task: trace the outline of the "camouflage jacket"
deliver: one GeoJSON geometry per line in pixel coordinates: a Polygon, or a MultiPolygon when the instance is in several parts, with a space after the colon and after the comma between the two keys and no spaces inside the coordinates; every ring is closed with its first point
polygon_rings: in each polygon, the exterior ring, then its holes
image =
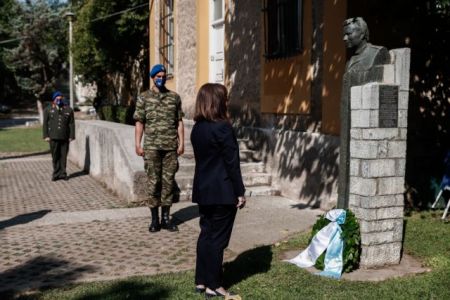
{"type": "Polygon", "coordinates": [[[144,137],[144,149],[157,150],[176,150],[178,146],[178,134],[177,130],[179,121],[182,120],[183,114],[180,96],[176,92],[169,91],[161,93],[150,90],[147,90],[139,95],[137,99],[135,112],[133,116],[135,120],[145,124],[144,137]]]}

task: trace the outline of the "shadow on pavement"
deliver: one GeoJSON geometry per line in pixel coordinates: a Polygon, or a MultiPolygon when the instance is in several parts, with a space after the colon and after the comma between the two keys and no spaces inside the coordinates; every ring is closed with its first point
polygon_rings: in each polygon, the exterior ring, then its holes
{"type": "Polygon", "coordinates": [[[200,217],[199,216],[198,205],[192,205],[187,207],[186,207],[179,210],[173,213],[172,216],[173,220],[176,225],[179,225],[188,221],[192,219],[200,217]]]}
{"type": "Polygon", "coordinates": [[[23,154],[17,155],[8,156],[0,157],[0,160],[10,159],[23,158],[34,156],[36,156],[46,154],[50,154],[50,150],[45,150],[47,151],[36,152],[23,154]]]}
{"type": "Polygon", "coordinates": [[[78,297],[72,298],[77,300],[100,299],[134,299],[138,300],[143,299],[169,299],[169,289],[164,287],[159,286],[153,283],[136,282],[130,281],[131,282],[124,281],[126,282],[121,281],[111,285],[110,287],[94,292],[87,292],[83,295],[78,297]]]}
{"type": "Polygon", "coordinates": [[[52,210],[41,210],[35,212],[24,214],[19,215],[14,217],[7,220],[0,221],[0,230],[2,230],[8,227],[14,226],[31,222],[37,219],[41,218],[51,211],[52,210]]]}
{"type": "Polygon", "coordinates": [[[304,204],[306,203],[300,203],[293,205],[291,205],[292,208],[303,209],[320,209],[320,201],[315,201],[314,203],[310,203],[304,204]]]}
{"type": "Polygon", "coordinates": [[[235,260],[224,264],[224,286],[228,288],[229,287],[238,283],[254,275],[261,273],[265,273],[269,271],[272,262],[273,254],[270,246],[262,246],[246,251],[237,256],[235,260]]]}
{"type": "MultiPolygon", "coordinates": [[[[120,281],[103,288],[99,287],[93,289],[96,291],[89,290],[85,290],[81,293],[73,293],[79,296],[73,296],[69,299],[78,300],[111,299],[127,299],[131,300],[152,299],[170,299],[170,293],[168,288],[159,286],[153,283],[135,282],[120,281]]],[[[34,299],[41,299],[42,297],[37,293],[35,294],[21,296],[13,299],[31,300],[34,299]]],[[[67,291],[62,293],[67,294],[67,291]]]]}
{"type": "Polygon", "coordinates": [[[91,273],[97,270],[92,266],[79,266],[73,264],[68,261],[51,257],[43,256],[39,256],[28,261],[23,264],[0,273],[0,299],[12,299],[23,293],[40,289],[47,289],[51,287],[65,286],[69,283],[74,281],[83,275],[83,273],[91,273]]]}
{"type": "Polygon", "coordinates": [[[69,180],[70,179],[83,176],[89,175],[89,172],[85,171],[81,170],[83,171],[79,171],[68,175],[69,180]]]}

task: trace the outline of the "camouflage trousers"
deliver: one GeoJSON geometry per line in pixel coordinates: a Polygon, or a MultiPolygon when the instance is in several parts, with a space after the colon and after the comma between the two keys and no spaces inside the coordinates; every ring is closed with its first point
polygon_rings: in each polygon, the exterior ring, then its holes
{"type": "Polygon", "coordinates": [[[175,174],[178,169],[178,159],[176,150],[145,150],[144,165],[148,180],[147,191],[147,204],[150,208],[162,206],[168,206],[172,205],[175,186],[175,174]]]}

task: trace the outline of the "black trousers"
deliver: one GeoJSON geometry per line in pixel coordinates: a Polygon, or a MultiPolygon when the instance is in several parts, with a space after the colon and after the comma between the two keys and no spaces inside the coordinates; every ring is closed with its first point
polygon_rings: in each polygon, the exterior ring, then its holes
{"type": "Polygon", "coordinates": [[[196,263],[195,284],[198,285],[202,284],[211,289],[216,289],[222,286],[223,276],[223,271],[222,267],[224,250],[228,245],[230,239],[237,210],[236,205],[199,205],[200,223],[200,227],[201,231],[197,243],[197,256],[196,263]]]}
{"type": "Polygon", "coordinates": [[[69,140],[55,140],[51,139],[50,142],[50,147],[52,158],[53,167],[53,171],[52,178],[61,178],[67,176],[66,169],[67,156],[69,148],[69,140]]]}

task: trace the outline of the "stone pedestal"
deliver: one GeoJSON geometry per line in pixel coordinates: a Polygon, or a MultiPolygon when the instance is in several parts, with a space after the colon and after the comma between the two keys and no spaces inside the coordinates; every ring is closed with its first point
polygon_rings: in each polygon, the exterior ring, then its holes
{"type": "Polygon", "coordinates": [[[376,72],[384,77],[378,82],[373,82],[351,88],[350,102],[351,112],[350,153],[349,208],[354,211],[360,222],[362,243],[361,266],[367,268],[400,263],[403,237],[404,183],[406,155],[407,114],[408,104],[410,49],[397,49],[391,51],[392,64],[377,67],[376,72]]]}

